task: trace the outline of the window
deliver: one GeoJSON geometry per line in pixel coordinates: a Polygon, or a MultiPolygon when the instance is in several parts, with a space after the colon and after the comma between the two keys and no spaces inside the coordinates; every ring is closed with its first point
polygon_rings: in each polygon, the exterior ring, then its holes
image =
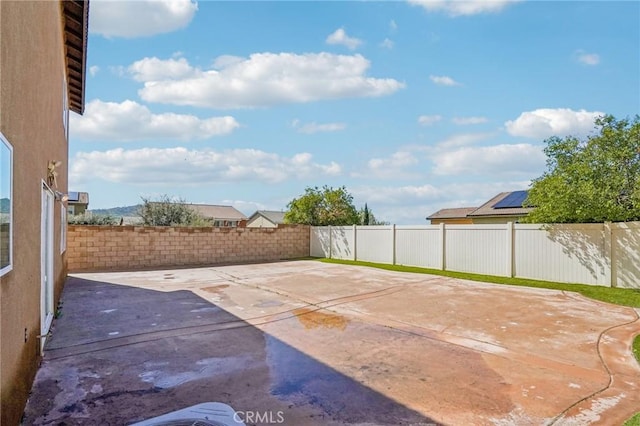
{"type": "Polygon", "coordinates": [[[0,132],[0,276],[4,275],[12,269],[13,252],[12,247],[13,222],[12,221],[13,206],[12,187],[12,168],[13,164],[12,151],[12,147],[5,137],[0,132]]]}

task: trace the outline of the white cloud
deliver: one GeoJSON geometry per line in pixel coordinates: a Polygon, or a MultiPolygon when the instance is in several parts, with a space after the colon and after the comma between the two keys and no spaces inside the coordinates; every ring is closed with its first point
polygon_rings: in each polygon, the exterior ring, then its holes
{"type": "Polygon", "coordinates": [[[464,147],[449,151],[440,152],[431,157],[435,166],[433,172],[438,175],[489,175],[493,176],[514,175],[531,175],[535,177],[543,171],[545,162],[545,156],[540,146],[536,146],[529,144],[502,144],[493,146],[473,147],[464,147]]]}
{"type": "MultiPolygon", "coordinates": [[[[427,203],[432,204],[445,204],[441,207],[478,206],[500,192],[526,189],[531,181],[500,181],[496,182],[472,182],[454,183],[439,185],[425,184],[421,185],[381,186],[363,186],[351,188],[351,192],[355,198],[364,202],[368,200],[372,203],[384,206],[390,206],[397,205],[406,210],[408,206],[414,206],[427,203]]],[[[437,210],[424,212],[423,218],[437,210]]]]}
{"type": "Polygon", "coordinates": [[[568,135],[579,136],[587,136],[594,128],[594,122],[597,117],[604,115],[604,113],[596,111],[591,112],[583,109],[578,111],[574,111],[566,108],[560,108],[556,109],[538,109],[533,111],[523,112],[517,119],[505,122],[505,126],[508,133],[514,136],[520,136],[532,138],[543,139],[553,136],[563,137],[568,135]]]}
{"type": "Polygon", "coordinates": [[[380,47],[388,49],[393,49],[393,48],[395,44],[393,41],[388,38],[386,38],[380,43],[380,47]]]}
{"type": "Polygon", "coordinates": [[[354,50],[363,43],[360,39],[348,36],[343,28],[339,28],[331,34],[326,38],[326,43],[333,45],[342,45],[346,47],[351,50],[354,50]]]}
{"type": "Polygon", "coordinates": [[[334,176],[341,174],[341,166],[334,162],[323,164],[313,162],[311,154],[301,153],[288,157],[253,149],[232,149],[218,152],[210,149],[192,150],[182,147],[161,149],[157,148],[147,148],[128,150],[121,148],[106,151],[78,152],[71,161],[70,180],[72,186],[88,181],[99,180],[115,183],[138,184],[158,184],[197,185],[206,182],[210,184],[249,181],[275,183],[291,178],[304,178],[321,175],[334,176]]]}
{"type": "Polygon", "coordinates": [[[121,103],[105,102],[97,99],[87,103],[84,115],[71,114],[71,132],[73,136],[82,139],[125,141],[148,139],[168,139],[183,140],[204,139],[221,135],[229,134],[239,127],[239,123],[231,116],[217,117],[202,119],[192,115],[170,113],[154,114],[145,106],[130,100],[121,103]]]}
{"type": "Polygon", "coordinates": [[[420,115],[417,120],[420,125],[427,126],[434,124],[442,120],[442,116],[438,115],[420,115]]]}
{"type": "Polygon", "coordinates": [[[100,70],[100,67],[96,65],[89,67],[89,73],[92,77],[96,75],[100,70]]]}
{"type": "Polygon", "coordinates": [[[389,28],[391,32],[393,32],[397,30],[398,26],[395,20],[392,19],[389,23],[389,28]]]}
{"type": "MultiPolygon", "coordinates": [[[[490,133],[465,133],[463,134],[457,134],[450,136],[443,140],[439,141],[436,145],[436,149],[441,150],[446,150],[474,144],[475,143],[486,139],[494,135],[490,133]]],[[[429,146],[428,150],[430,151],[433,149],[429,146]]]]}
{"type": "Polygon", "coordinates": [[[509,5],[519,0],[408,0],[410,4],[423,7],[427,12],[443,12],[452,17],[467,16],[486,13],[494,13],[499,12],[509,5]]]}
{"type": "Polygon", "coordinates": [[[191,66],[185,58],[173,58],[164,60],[154,57],[146,57],[135,62],[127,68],[128,73],[137,81],[142,82],[165,80],[178,80],[193,77],[197,74],[197,70],[191,66]]]}
{"type": "Polygon", "coordinates": [[[455,117],[451,120],[454,124],[459,125],[472,125],[485,123],[488,121],[487,118],[483,117],[477,117],[473,116],[475,117],[455,117]]]}
{"type": "Polygon", "coordinates": [[[387,179],[399,179],[418,178],[418,174],[409,172],[407,169],[418,163],[418,159],[415,154],[409,151],[397,151],[387,158],[373,158],[367,162],[367,168],[365,173],[352,173],[352,177],[387,179]]]}
{"type": "Polygon", "coordinates": [[[444,193],[444,189],[430,184],[423,185],[395,186],[386,186],[382,187],[374,186],[369,186],[357,187],[352,190],[353,196],[359,199],[365,200],[369,203],[376,203],[388,205],[399,204],[404,202],[410,200],[414,203],[418,201],[431,200],[440,198],[444,193]]]}
{"type": "Polygon", "coordinates": [[[312,134],[322,132],[331,132],[340,131],[345,129],[347,125],[344,123],[339,122],[327,123],[320,124],[313,122],[301,124],[299,120],[293,120],[292,127],[296,128],[299,133],[312,134]]]}
{"type": "Polygon", "coordinates": [[[184,60],[148,58],[136,62],[129,69],[135,79],[144,82],[144,87],[138,92],[144,101],[224,109],[261,107],[292,103],[303,103],[322,100],[361,97],[376,97],[389,95],[405,87],[404,83],[389,78],[381,79],[365,76],[371,63],[361,55],[339,55],[323,52],[318,54],[266,53],[252,54],[248,59],[227,61],[217,69],[203,70],[192,67],[184,60]]]}
{"type": "Polygon", "coordinates": [[[600,62],[600,57],[598,54],[594,53],[588,53],[584,51],[580,50],[579,50],[575,52],[575,56],[578,61],[586,65],[594,66],[599,64],[600,62]]]}
{"type": "MultiPolygon", "coordinates": [[[[220,202],[220,204],[225,205],[230,205],[242,212],[248,217],[253,214],[257,210],[265,210],[268,208],[263,204],[258,202],[239,200],[233,200],[225,199],[220,202]]],[[[206,202],[202,202],[202,204],[209,204],[206,202]]]]}
{"type": "Polygon", "coordinates": [[[438,76],[430,75],[430,80],[434,83],[438,85],[449,86],[459,86],[462,84],[447,76],[438,76]]]}
{"type": "Polygon", "coordinates": [[[90,32],[107,37],[118,37],[129,38],[142,37],[171,32],[185,27],[190,23],[198,9],[197,3],[190,0],[147,0],[125,1],[92,0],[90,10],[90,32]]]}

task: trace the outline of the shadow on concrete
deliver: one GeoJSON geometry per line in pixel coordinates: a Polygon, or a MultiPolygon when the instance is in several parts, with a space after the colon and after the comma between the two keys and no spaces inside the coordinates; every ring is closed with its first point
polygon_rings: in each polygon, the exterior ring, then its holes
{"type": "Polygon", "coordinates": [[[293,425],[332,424],[431,425],[436,422],[341,373],[187,290],[167,292],[70,277],[63,292],[61,314],[56,320],[25,411],[24,425],[128,424],[196,404],[210,401],[228,404],[241,413],[247,424],[289,424],[293,425]],[[252,421],[248,413],[261,416],[259,421],[252,421]]]}

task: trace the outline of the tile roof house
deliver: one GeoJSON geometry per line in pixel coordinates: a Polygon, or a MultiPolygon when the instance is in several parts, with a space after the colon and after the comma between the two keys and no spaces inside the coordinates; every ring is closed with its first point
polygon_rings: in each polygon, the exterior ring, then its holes
{"type": "Polygon", "coordinates": [[[68,195],[67,206],[67,210],[70,215],[77,215],[85,213],[87,211],[89,203],[89,195],[87,192],[83,192],[69,191],[68,195]]]}
{"type": "Polygon", "coordinates": [[[241,227],[245,225],[247,218],[243,213],[231,206],[198,204],[186,204],[202,216],[211,221],[214,227],[241,227]]]}
{"type": "Polygon", "coordinates": [[[442,223],[449,224],[469,224],[473,223],[471,218],[467,216],[478,208],[476,207],[463,207],[461,208],[448,208],[442,209],[434,213],[426,218],[433,225],[442,223]]]}
{"type": "Polygon", "coordinates": [[[426,219],[431,221],[431,224],[489,224],[513,222],[517,222],[522,218],[528,215],[534,207],[522,207],[528,193],[527,189],[522,191],[501,192],[477,208],[452,208],[442,209],[427,217],[426,219]]]}
{"type": "Polygon", "coordinates": [[[67,273],[66,244],[66,194],[68,190],[68,149],[69,111],[80,114],[84,111],[89,2],[80,0],[62,1],[0,1],[0,174],[0,181],[10,183],[0,189],[0,199],[4,200],[5,207],[0,222],[0,391],[0,425],[19,425],[43,349],[67,273]]]}
{"type": "Polygon", "coordinates": [[[258,210],[254,214],[250,216],[247,222],[247,227],[258,228],[277,228],[279,225],[284,224],[284,219],[285,213],[281,211],[277,211],[258,210]]]}
{"type": "Polygon", "coordinates": [[[479,207],[474,211],[468,214],[468,217],[471,218],[474,224],[489,224],[498,223],[517,222],[521,219],[526,216],[532,211],[534,207],[522,207],[523,203],[527,197],[528,191],[522,190],[523,191],[503,192],[498,194],[479,207]]]}

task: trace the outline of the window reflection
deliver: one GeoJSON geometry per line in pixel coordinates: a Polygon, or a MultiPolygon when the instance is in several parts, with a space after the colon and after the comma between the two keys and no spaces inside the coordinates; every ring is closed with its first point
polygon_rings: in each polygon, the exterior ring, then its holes
{"type": "Polygon", "coordinates": [[[11,269],[12,259],[12,158],[12,150],[11,146],[5,138],[0,133],[0,276],[11,269]]]}

